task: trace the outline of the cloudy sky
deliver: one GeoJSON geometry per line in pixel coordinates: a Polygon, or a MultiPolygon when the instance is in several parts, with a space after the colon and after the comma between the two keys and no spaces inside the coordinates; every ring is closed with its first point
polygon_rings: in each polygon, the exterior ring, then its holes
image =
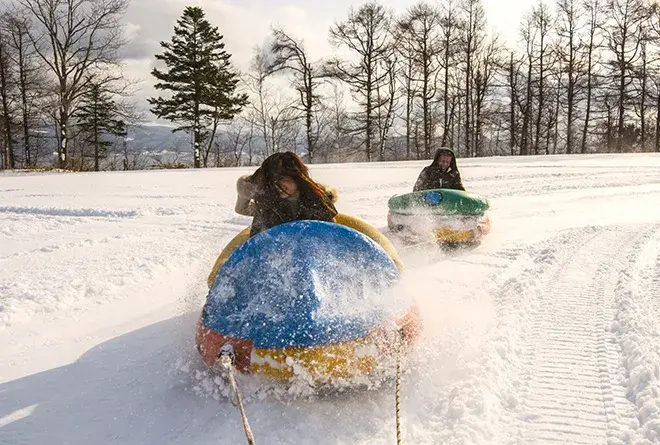
{"type": "MultiPolygon", "coordinates": [[[[125,51],[126,73],[132,78],[142,80],[136,99],[141,107],[147,108],[146,98],[154,95],[152,77],[149,73],[154,65],[154,54],[162,52],[158,41],[169,41],[173,33],[173,26],[182,13],[185,6],[199,6],[203,8],[209,21],[218,28],[223,35],[227,50],[231,53],[234,64],[241,70],[247,70],[254,46],[263,43],[269,34],[271,25],[281,26],[293,36],[303,39],[306,48],[315,59],[329,55],[332,50],[328,42],[328,28],[334,21],[344,21],[350,7],[358,7],[364,2],[356,0],[140,0],[132,0],[126,15],[126,29],[130,42],[125,51]]],[[[515,39],[522,15],[536,0],[483,0],[489,24],[508,41],[515,39]]],[[[397,13],[402,13],[413,4],[413,0],[380,0],[380,3],[390,8],[397,13]]]]}

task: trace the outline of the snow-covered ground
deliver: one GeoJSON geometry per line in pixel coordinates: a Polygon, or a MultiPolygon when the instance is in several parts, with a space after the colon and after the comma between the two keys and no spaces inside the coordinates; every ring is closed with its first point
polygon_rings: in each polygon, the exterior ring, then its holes
{"type": "MultiPolygon", "coordinates": [[[[409,279],[422,307],[427,329],[421,346],[404,368],[401,414],[404,444],[660,444],[660,155],[459,159],[466,187],[491,199],[493,231],[477,249],[447,253],[432,248],[400,246],[409,279]]],[[[247,169],[81,174],[0,174],[0,444],[246,444],[237,408],[217,392],[223,389],[206,372],[194,348],[194,326],[206,294],[206,275],[222,246],[250,221],[233,213],[235,179],[247,169]]],[[[285,399],[248,397],[247,413],[257,444],[395,444],[394,390],[387,386],[381,390],[332,396],[324,399],[285,399]]],[[[410,190],[424,162],[312,166],[313,177],[340,189],[339,211],[359,216],[385,231],[388,197],[410,190]]]]}

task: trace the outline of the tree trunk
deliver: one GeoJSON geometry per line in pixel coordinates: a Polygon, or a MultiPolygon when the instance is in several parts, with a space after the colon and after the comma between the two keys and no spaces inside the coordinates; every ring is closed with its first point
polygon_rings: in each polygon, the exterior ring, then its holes
{"type": "Polygon", "coordinates": [[[444,61],[445,65],[443,93],[444,109],[444,114],[442,146],[446,146],[447,144],[449,129],[449,118],[448,114],[449,106],[449,75],[450,53],[450,46],[451,42],[449,32],[445,41],[444,55],[445,53],[444,61]]]}
{"type": "Polygon", "coordinates": [[[471,87],[470,89],[471,77],[470,73],[471,71],[471,55],[468,49],[468,53],[466,55],[467,60],[466,79],[465,109],[465,152],[467,157],[471,156],[472,149],[471,148],[471,130],[470,107],[471,87]]]}
{"type": "MultiPolygon", "coordinates": [[[[571,30],[569,42],[569,55],[568,78],[567,107],[567,117],[566,150],[567,154],[573,154],[573,123],[574,105],[575,87],[574,74],[575,65],[574,44],[573,40],[574,38],[573,33],[571,30]]],[[[555,136],[555,146],[557,139],[555,136]]]]}
{"type": "Polygon", "coordinates": [[[94,171],[100,171],[99,164],[99,125],[97,112],[98,108],[98,102],[94,108],[94,117],[93,133],[94,141],[93,139],[94,149],[94,171]]]}
{"type": "Polygon", "coordinates": [[[622,151],[624,123],[625,107],[624,101],[625,97],[625,67],[622,66],[620,71],[619,88],[618,95],[619,93],[618,116],[618,124],[616,142],[616,149],[617,153],[621,153],[622,151]]]}
{"type": "Polygon", "coordinates": [[[532,112],[532,90],[531,86],[532,78],[532,71],[533,67],[531,58],[530,56],[528,63],[528,70],[526,82],[527,82],[526,89],[526,94],[523,121],[520,154],[523,155],[529,155],[529,142],[531,138],[529,134],[529,130],[532,112]]]}
{"type": "Polygon", "coordinates": [[[430,63],[427,46],[428,44],[427,39],[424,39],[423,44],[423,58],[422,62],[423,66],[422,97],[423,116],[424,126],[424,147],[425,157],[429,158],[431,156],[430,152],[431,140],[431,126],[429,108],[429,86],[430,78],[429,65],[430,63]]]}
{"type": "Polygon", "coordinates": [[[656,119],[655,140],[655,151],[660,153],[660,85],[656,85],[657,94],[656,105],[656,119]]]}
{"type": "Polygon", "coordinates": [[[540,52],[539,57],[539,81],[538,104],[538,109],[535,126],[534,152],[535,156],[539,154],[541,133],[541,124],[544,111],[545,101],[545,85],[544,81],[545,71],[544,62],[545,50],[544,45],[545,37],[545,33],[541,30],[540,52]]]}
{"type": "Polygon", "coordinates": [[[660,87],[658,90],[656,105],[656,121],[655,142],[655,150],[656,152],[660,152],[660,87]]]}
{"type": "Polygon", "coordinates": [[[15,33],[15,40],[18,58],[19,78],[19,85],[21,100],[21,104],[23,139],[23,146],[26,166],[30,167],[33,163],[30,143],[29,126],[29,105],[27,95],[28,87],[26,67],[26,58],[24,44],[24,35],[22,29],[17,29],[15,33]]]}
{"type": "Polygon", "coordinates": [[[0,94],[2,101],[3,129],[4,135],[4,166],[11,169],[15,168],[15,163],[13,149],[12,130],[11,117],[9,107],[9,87],[8,83],[9,79],[8,70],[8,55],[4,46],[4,42],[0,40],[0,94]]]}
{"type": "Polygon", "coordinates": [[[587,65],[587,100],[585,112],[585,119],[582,134],[581,149],[581,153],[584,154],[587,152],[587,137],[590,120],[592,96],[592,79],[593,65],[592,61],[594,46],[594,39],[596,27],[595,18],[596,11],[592,11],[592,16],[590,26],[590,38],[588,50],[587,65]]]}
{"type": "Polygon", "coordinates": [[[305,113],[306,139],[308,151],[309,163],[314,163],[314,156],[315,146],[312,133],[313,109],[313,90],[311,66],[307,65],[305,73],[305,113]]]}
{"type": "Polygon", "coordinates": [[[414,93],[412,90],[412,61],[408,61],[408,71],[406,77],[406,147],[406,160],[411,160],[411,138],[412,116],[414,101],[414,93]]]}
{"type": "Polygon", "coordinates": [[[366,116],[366,131],[365,146],[367,161],[372,162],[372,152],[373,130],[373,97],[372,99],[373,89],[371,55],[370,53],[367,57],[366,68],[367,73],[366,90],[366,110],[365,108],[366,116]]]}
{"type": "Polygon", "coordinates": [[[647,93],[647,62],[646,45],[646,41],[642,41],[642,50],[641,89],[640,107],[641,143],[641,148],[642,152],[646,152],[646,101],[645,101],[647,93]]]}
{"type": "Polygon", "coordinates": [[[68,129],[70,114],[70,105],[69,98],[67,94],[67,85],[68,79],[65,77],[61,77],[60,82],[59,96],[60,102],[59,114],[60,122],[60,144],[58,148],[58,162],[59,168],[63,169],[67,168],[68,162],[68,152],[69,138],[68,129]]]}
{"type": "Polygon", "coordinates": [[[516,118],[515,109],[517,101],[516,80],[514,61],[514,54],[512,50],[510,54],[509,70],[510,102],[509,107],[510,133],[509,138],[510,154],[515,156],[516,144],[516,118]]]}

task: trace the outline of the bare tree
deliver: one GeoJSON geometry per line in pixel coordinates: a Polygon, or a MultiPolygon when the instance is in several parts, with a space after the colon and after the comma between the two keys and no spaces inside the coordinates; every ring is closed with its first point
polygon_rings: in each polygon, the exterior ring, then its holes
{"type": "Polygon", "coordinates": [[[465,65],[464,69],[465,107],[464,114],[465,130],[465,151],[468,156],[474,156],[475,152],[474,147],[474,112],[472,108],[472,104],[474,100],[473,95],[474,75],[475,77],[474,66],[477,55],[483,43],[485,36],[485,14],[481,0],[462,0],[461,5],[463,26],[461,35],[462,51],[465,65]]]}
{"type": "Polygon", "coordinates": [[[387,77],[388,81],[386,84],[377,86],[375,96],[378,104],[382,102],[383,106],[378,108],[375,121],[378,134],[377,144],[378,160],[385,161],[385,153],[389,139],[390,131],[393,125],[396,108],[396,69],[397,61],[394,59],[387,62],[387,77]]]}
{"type": "Polygon", "coordinates": [[[37,125],[36,112],[39,102],[44,102],[41,98],[47,95],[44,85],[46,80],[39,70],[35,57],[35,53],[28,37],[28,29],[31,25],[27,19],[13,14],[4,15],[3,27],[9,37],[8,46],[12,48],[13,58],[13,64],[15,68],[17,95],[19,97],[22,135],[22,139],[24,162],[26,166],[31,166],[35,160],[32,151],[31,142],[30,127],[37,125]]]}
{"type": "Polygon", "coordinates": [[[399,78],[401,95],[405,98],[405,113],[403,118],[405,129],[405,159],[411,159],[412,129],[413,124],[412,119],[415,102],[415,98],[418,93],[414,75],[414,51],[415,53],[413,37],[399,26],[393,30],[394,36],[394,40],[399,43],[395,47],[395,51],[401,61],[397,73],[399,78]]]}
{"type": "Polygon", "coordinates": [[[287,34],[281,29],[273,29],[274,42],[269,46],[273,57],[267,68],[269,73],[276,73],[282,71],[293,73],[293,80],[292,84],[299,96],[299,109],[304,117],[305,135],[309,162],[313,162],[320,131],[314,129],[315,116],[314,115],[319,104],[319,96],[317,92],[319,79],[323,77],[320,66],[312,63],[303,45],[303,41],[298,41],[287,34]]]}
{"type": "MultiPolygon", "coordinates": [[[[656,101],[655,106],[656,110],[655,115],[655,132],[654,149],[656,152],[660,152],[660,79],[657,66],[655,67],[652,78],[655,89],[655,99],[656,101]]],[[[648,32],[654,37],[650,40],[656,45],[660,42],[660,5],[656,4],[651,5],[649,12],[649,22],[650,28],[648,32]]],[[[655,51],[658,51],[657,46],[655,51]]]]}
{"type": "Polygon", "coordinates": [[[268,124],[270,120],[271,110],[277,107],[272,98],[273,94],[268,85],[266,80],[268,76],[268,62],[267,57],[262,48],[255,48],[249,71],[245,77],[244,83],[253,95],[256,95],[256,100],[251,101],[250,105],[249,118],[259,130],[264,144],[264,158],[275,152],[274,146],[268,135],[268,124]]]}
{"type": "Polygon", "coordinates": [[[431,105],[437,91],[437,78],[441,68],[440,57],[443,51],[443,43],[438,32],[441,24],[441,17],[438,10],[426,3],[417,3],[408,10],[403,19],[398,22],[398,27],[407,35],[410,42],[410,53],[415,81],[420,84],[418,93],[421,101],[423,120],[424,154],[427,159],[430,155],[430,150],[433,130],[431,105]]]}
{"type": "Polygon", "coordinates": [[[393,48],[391,36],[391,15],[383,6],[373,2],[362,5],[358,10],[350,9],[348,19],[344,22],[335,24],[330,30],[330,42],[337,47],[346,47],[357,55],[357,63],[334,59],[327,64],[328,74],[332,75],[349,85],[355,101],[362,109],[355,121],[358,125],[352,129],[352,133],[364,135],[364,148],[367,160],[371,161],[373,157],[373,149],[376,144],[377,128],[383,124],[377,122],[380,108],[389,106],[391,99],[388,95],[378,100],[378,91],[391,83],[391,65],[389,61],[393,55],[393,48]]]}
{"type": "Polygon", "coordinates": [[[539,4],[532,9],[533,23],[538,32],[537,33],[539,39],[536,54],[538,55],[536,59],[538,63],[537,66],[538,71],[537,84],[538,99],[535,126],[534,154],[539,154],[541,146],[541,137],[542,133],[541,128],[543,118],[547,111],[546,97],[549,93],[549,89],[546,84],[546,78],[552,74],[552,66],[553,61],[548,59],[552,58],[551,30],[550,25],[553,20],[547,7],[543,0],[539,0],[539,4]]]}
{"type": "Polygon", "coordinates": [[[255,48],[249,71],[246,75],[244,82],[248,89],[254,97],[249,106],[247,119],[253,123],[259,134],[263,145],[262,153],[264,158],[278,151],[282,147],[288,147],[291,151],[295,150],[298,129],[296,125],[299,118],[299,114],[294,105],[296,100],[280,93],[281,89],[274,88],[269,82],[268,55],[262,48],[255,48]]]}
{"type": "Polygon", "coordinates": [[[534,20],[532,16],[528,15],[523,23],[521,30],[522,41],[525,46],[525,62],[527,66],[527,70],[525,80],[524,104],[522,106],[522,114],[523,119],[521,131],[520,146],[520,155],[526,155],[530,154],[530,148],[532,139],[531,128],[533,112],[533,98],[532,89],[534,62],[534,48],[536,37],[536,30],[534,26],[534,20]]]}
{"type": "Polygon", "coordinates": [[[579,18],[583,16],[583,10],[578,0],[559,0],[557,4],[558,10],[557,21],[558,25],[557,32],[561,42],[558,48],[560,60],[565,67],[565,73],[567,78],[566,89],[566,154],[574,153],[574,140],[575,114],[580,83],[584,70],[584,60],[582,56],[583,46],[580,36],[583,22],[579,18]]]}
{"type": "Polygon", "coordinates": [[[656,93],[656,105],[655,103],[656,110],[655,135],[654,148],[656,152],[660,152],[660,79],[655,78],[654,81],[656,93]]]}
{"type": "Polygon", "coordinates": [[[0,108],[2,119],[3,149],[3,167],[12,169],[15,168],[13,129],[13,111],[11,107],[11,98],[15,83],[11,77],[12,71],[12,64],[8,46],[9,36],[3,28],[0,32],[0,108]]]}
{"type": "Polygon", "coordinates": [[[647,30],[642,31],[640,46],[640,55],[639,66],[633,67],[634,77],[639,81],[639,98],[636,102],[637,117],[640,119],[640,145],[642,152],[646,151],[647,122],[646,118],[647,114],[647,99],[649,95],[649,78],[650,56],[649,52],[650,48],[650,36],[647,30]]]}
{"type": "Polygon", "coordinates": [[[442,45],[442,65],[444,72],[444,76],[442,100],[444,108],[443,119],[443,129],[442,146],[446,146],[449,141],[450,127],[450,103],[456,103],[450,99],[450,80],[453,62],[457,51],[457,42],[459,31],[459,23],[457,17],[457,13],[455,4],[453,0],[447,0],[443,5],[443,9],[441,13],[440,30],[442,45]]]}
{"type": "Polygon", "coordinates": [[[331,80],[328,84],[328,92],[325,96],[323,103],[323,112],[320,116],[326,120],[323,125],[325,129],[323,142],[319,147],[323,147],[319,153],[323,162],[326,162],[349,159],[354,146],[354,135],[350,131],[352,127],[350,120],[351,118],[349,113],[346,109],[346,101],[344,85],[331,80]]]}
{"type": "Polygon", "coordinates": [[[483,130],[486,122],[487,106],[490,91],[494,88],[494,82],[499,68],[502,64],[502,47],[497,37],[491,37],[483,49],[478,55],[475,66],[474,85],[474,114],[475,130],[474,134],[475,148],[475,156],[483,156],[485,149],[483,143],[484,137],[483,130]]]}
{"type": "Polygon", "coordinates": [[[242,166],[245,152],[250,149],[254,135],[254,126],[248,121],[238,116],[228,125],[225,132],[219,135],[214,141],[215,153],[215,167],[230,166],[242,166]]]}
{"type": "Polygon", "coordinates": [[[111,79],[120,80],[118,51],[125,43],[120,22],[125,12],[128,0],[97,0],[90,2],[75,0],[17,0],[22,7],[31,14],[35,21],[35,28],[28,28],[28,35],[38,55],[56,78],[58,95],[59,109],[58,116],[59,130],[58,160],[61,168],[66,168],[68,159],[69,120],[76,108],[79,100],[89,86],[87,82],[91,74],[97,74],[104,77],[106,81],[111,79]]]}
{"type": "Polygon", "coordinates": [[[607,35],[608,46],[614,58],[610,63],[611,70],[617,79],[617,111],[618,115],[616,141],[616,151],[621,153],[623,146],[626,107],[629,102],[629,88],[633,81],[631,69],[640,57],[641,43],[641,36],[643,25],[647,15],[647,11],[641,0],[609,0],[608,9],[611,14],[610,24],[604,28],[607,35]]]}
{"type": "Polygon", "coordinates": [[[584,154],[587,152],[587,141],[588,131],[591,121],[592,105],[592,101],[594,93],[594,68],[596,64],[595,55],[602,43],[597,41],[598,36],[597,34],[601,28],[601,0],[584,0],[584,8],[587,13],[588,27],[587,59],[586,64],[586,71],[585,75],[587,80],[586,91],[586,100],[584,124],[582,130],[582,136],[580,152],[584,154]]]}
{"type": "Polygon", "coordinates": [[[519,69],[519,65],[514,58],[514,51],[510,51],[508,64],[505,68],[509,102],[509,115],[508,119],[509,129],[509,147],[510,155],[515,155],[517,143],[517,115],[516,110],[519,103],[518,89],[519,69]]]}

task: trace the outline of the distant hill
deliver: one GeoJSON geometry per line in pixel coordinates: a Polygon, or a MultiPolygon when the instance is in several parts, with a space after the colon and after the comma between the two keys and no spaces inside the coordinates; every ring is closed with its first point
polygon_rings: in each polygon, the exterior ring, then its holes
{"type": "MultiPolygon", "coordinates": [[[[172,133],[172,128],[164,125],[135,125],[128,128],[127,143],[130,152],[155,151],[160,151],[165,150],[169,151],[192,152],[191,136],[185,132],[172,133]]],[[[57,151],[57,143],[55,139],[55,126],[49,126],[35,131],[32,133],[46,141],[47,150],[57,151]]]]}
{"type": "Polygon", "coordinates": [[[167,126],[153,125],[141,125],[129,127],[127,139],[128,148],[132,151],[160,151],[164,150],[171,151],[192,152],[192,145],[191,136],[185,132],[180,132],[172,133],[172,128],[167,126]]]}

